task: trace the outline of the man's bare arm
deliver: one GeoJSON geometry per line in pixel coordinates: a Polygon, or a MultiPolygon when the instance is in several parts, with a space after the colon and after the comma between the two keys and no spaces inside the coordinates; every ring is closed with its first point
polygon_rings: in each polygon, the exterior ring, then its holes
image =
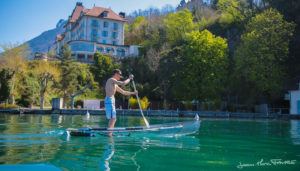
{"type": "Polygon", "coordinates": [[[123,81],[118,81],[114,79],[112,79],[112,82],[115,84],[123,86],[128,84],[130,81],[129,77],[127,80],[123,81]]]}
{"type": "Polygon", "coordinates": [[[116,86],[116,91],[117,91],[122,94],[125,95],[133,95],[137,94],[137,90],[136,92],[132,92],[126,91],[122,89],[118,86],[116,86]]]}
{"type": "Polygon", "coordinates": [[[135,77],[131,74],[130,74],[128,79],[124,81],[119,81],[115,79],[112,79],[112,82],[115,84],[123,86],[128,84],[130,81],[131,80],[135,77]]]}

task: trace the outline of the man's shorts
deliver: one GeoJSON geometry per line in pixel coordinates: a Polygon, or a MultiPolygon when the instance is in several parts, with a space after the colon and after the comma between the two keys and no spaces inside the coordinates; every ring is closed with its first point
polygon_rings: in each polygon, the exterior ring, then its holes
{"type": "Polygon", "coordinates": [[[107,119],[109,119],[116,118],[116,114],[115,103],[115,98],[113,97],[105,97],[105,102],[104,100],[105,106],[106,115],[107,119]]]}

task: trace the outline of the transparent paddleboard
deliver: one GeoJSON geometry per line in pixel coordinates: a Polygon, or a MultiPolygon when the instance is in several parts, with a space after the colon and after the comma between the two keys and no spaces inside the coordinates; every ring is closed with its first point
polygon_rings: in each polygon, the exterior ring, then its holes
{"type": "Polygon", "coordinates": [[[163,124],[151,125],[148,127],[144,126],[128,127],[104,128],[106,127],[100,128],[70,128],[66,130],[67,135],[70,136],[107,136],[109,132],[110,133],[111,133],[115,136],[141,136],[139,135],[146,136],[144,135],[153,136],[159,135],[168,136],[175,136],[192,134],[198,131],[200,126],[200,120],[198,119],[193,120],[195,121],[180,122],[163,124]]]}

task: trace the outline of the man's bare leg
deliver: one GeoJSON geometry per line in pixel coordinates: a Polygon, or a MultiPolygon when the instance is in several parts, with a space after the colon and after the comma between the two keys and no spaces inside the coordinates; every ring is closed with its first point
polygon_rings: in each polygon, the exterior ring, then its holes
{"type": "MultiPolygon", "coordinates": [[[[108,128],[114,128],[115,122],[116,122],[116,118],[111,118],[109,121],[108,128]]],[[[112,136],[112,133],[108,133],[108,136],[112,136]]]]}

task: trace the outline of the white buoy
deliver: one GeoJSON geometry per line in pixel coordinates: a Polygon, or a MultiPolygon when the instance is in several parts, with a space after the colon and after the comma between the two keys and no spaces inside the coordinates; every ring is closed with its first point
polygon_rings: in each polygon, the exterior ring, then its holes
{"type": "Polygon", "coordinates": [[[199,119],[199,117],[197,113],[196,113],[194,118],[196,118],[194,119],[198,121],[199,119]]]}
{"type": "Polygon", "coordinates": [[[70,131],[68,130],[66,131],[67,137],[67,141],[70,141],[70,131]]]}
{"type": "Polygon", "coordinates": [[[89,119],[90,118],[90,114],[87,109],[86,118],[89,119]]]}

